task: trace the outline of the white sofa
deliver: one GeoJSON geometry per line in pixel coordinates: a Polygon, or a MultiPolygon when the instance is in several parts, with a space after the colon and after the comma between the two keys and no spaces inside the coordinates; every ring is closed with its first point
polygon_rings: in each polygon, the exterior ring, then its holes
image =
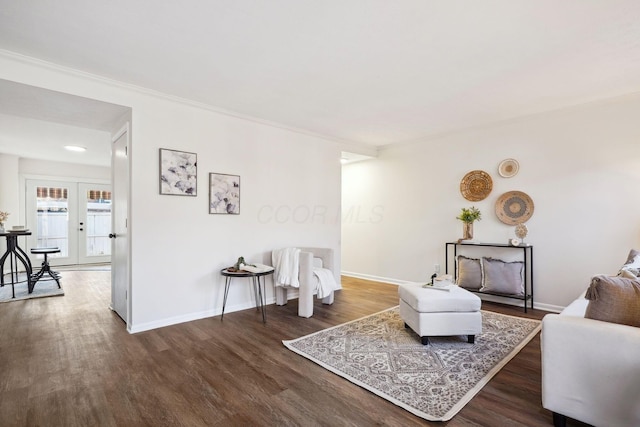
{"type": "Polygon", "coordinates": [[[542,406],[553,412],[555,427],[565,425],[567,417],[599,427],[640,426],[640,328],[585,318],[585,312],[589,302],[583,295],[558,314],[550,314],[543,317],[541,339],[542,363],[542,406]]]}
{"type": "MultiPolygon", "coordinates": [[[[335,277],[334,260],[333,262],[334,253],[333,249],[327,248],[307,248],[300,248],[299,261],[299,279],[300,285],[297,289],[299,293],[298,298],[298,316],[307,318],[313,316],[313,296],[317,293],[318,279],[314,276],[313,267],[320,267],[325,268],[333,272],[335,277]]],[[[284,305],[288,302],[287,292],[289,288],[280,286],[276,286],[275,291],[276,301],[276,305],[284,305]]],[[[322,304],[333,304],[334,298],[334,291],[330,295],[322,299],[322,304]]]]}

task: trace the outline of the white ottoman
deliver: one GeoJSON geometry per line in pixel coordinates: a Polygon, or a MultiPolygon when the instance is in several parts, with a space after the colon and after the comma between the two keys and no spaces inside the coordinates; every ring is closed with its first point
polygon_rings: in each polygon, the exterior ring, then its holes
{"type": "Polygon", "coordinates": [[[475,343],[475,335],[482,332],[481,299],[476,295],[456,285],[448,285],[449,291],[425,288],[420,283],[408,283],[399,285],[399,292],[400,302],[399,307],[400,315],[405,323],[405,327],[409,327],[420,336],[423,345],[429,344],[429,336],[444,336],[467,335],[469,343],[475,343]]]}

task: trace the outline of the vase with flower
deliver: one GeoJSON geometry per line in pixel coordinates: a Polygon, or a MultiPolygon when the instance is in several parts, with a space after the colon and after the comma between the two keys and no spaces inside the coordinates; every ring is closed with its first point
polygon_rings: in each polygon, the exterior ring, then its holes
{"type": "Polygon", "coordinates": [[[473,240],[473,222],[481,220],[481,214],[480,210],[472,206],[471,208],[462,208],[461,213],[456,219],[462,220],[463,224],[463,237],[458,241],[469,240],[473,240]]]}
{"type": "Polygon", "coordinates": [[[0,232],[4,232],[4,223],[7,219],[9,215],[9,213],[8,212],[0,211],[0,232]]]}

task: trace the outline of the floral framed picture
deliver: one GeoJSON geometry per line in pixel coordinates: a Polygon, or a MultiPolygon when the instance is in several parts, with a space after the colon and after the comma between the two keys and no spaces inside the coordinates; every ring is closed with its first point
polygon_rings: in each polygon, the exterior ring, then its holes
{"type": "Polygon", "coordinates": [[[159,152],[160,166],[160,188],[159,190],[161,195],[172,195],[197,196],[197,154],[193,153],[161,148],[159,152]]]}
{"type": "Polygon", "coordinates": [[[234,175],[215,173],[209,173],[209,214],[240,214],[240,175],[234,175]]]}

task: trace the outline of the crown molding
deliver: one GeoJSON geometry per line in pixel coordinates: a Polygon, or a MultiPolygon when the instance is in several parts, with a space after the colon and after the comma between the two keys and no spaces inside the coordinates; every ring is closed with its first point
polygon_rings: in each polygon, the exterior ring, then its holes
{"type": "Polygon", "coordinates": [[[276,122],[240,113],[201,102],[188,99],[132,84],[123,82],[98,75],[14,52],[0,49],[0,57],[15,61],[31,66],[100,84],[125,90],[167,101],[172,102],[222,115],[239,119],[266,126],[300,134],[338,144],[346,150],[353,149],[371,152],[377,152],[376,147],[371,148],[367,145],[322,134],[276,122]]]}

